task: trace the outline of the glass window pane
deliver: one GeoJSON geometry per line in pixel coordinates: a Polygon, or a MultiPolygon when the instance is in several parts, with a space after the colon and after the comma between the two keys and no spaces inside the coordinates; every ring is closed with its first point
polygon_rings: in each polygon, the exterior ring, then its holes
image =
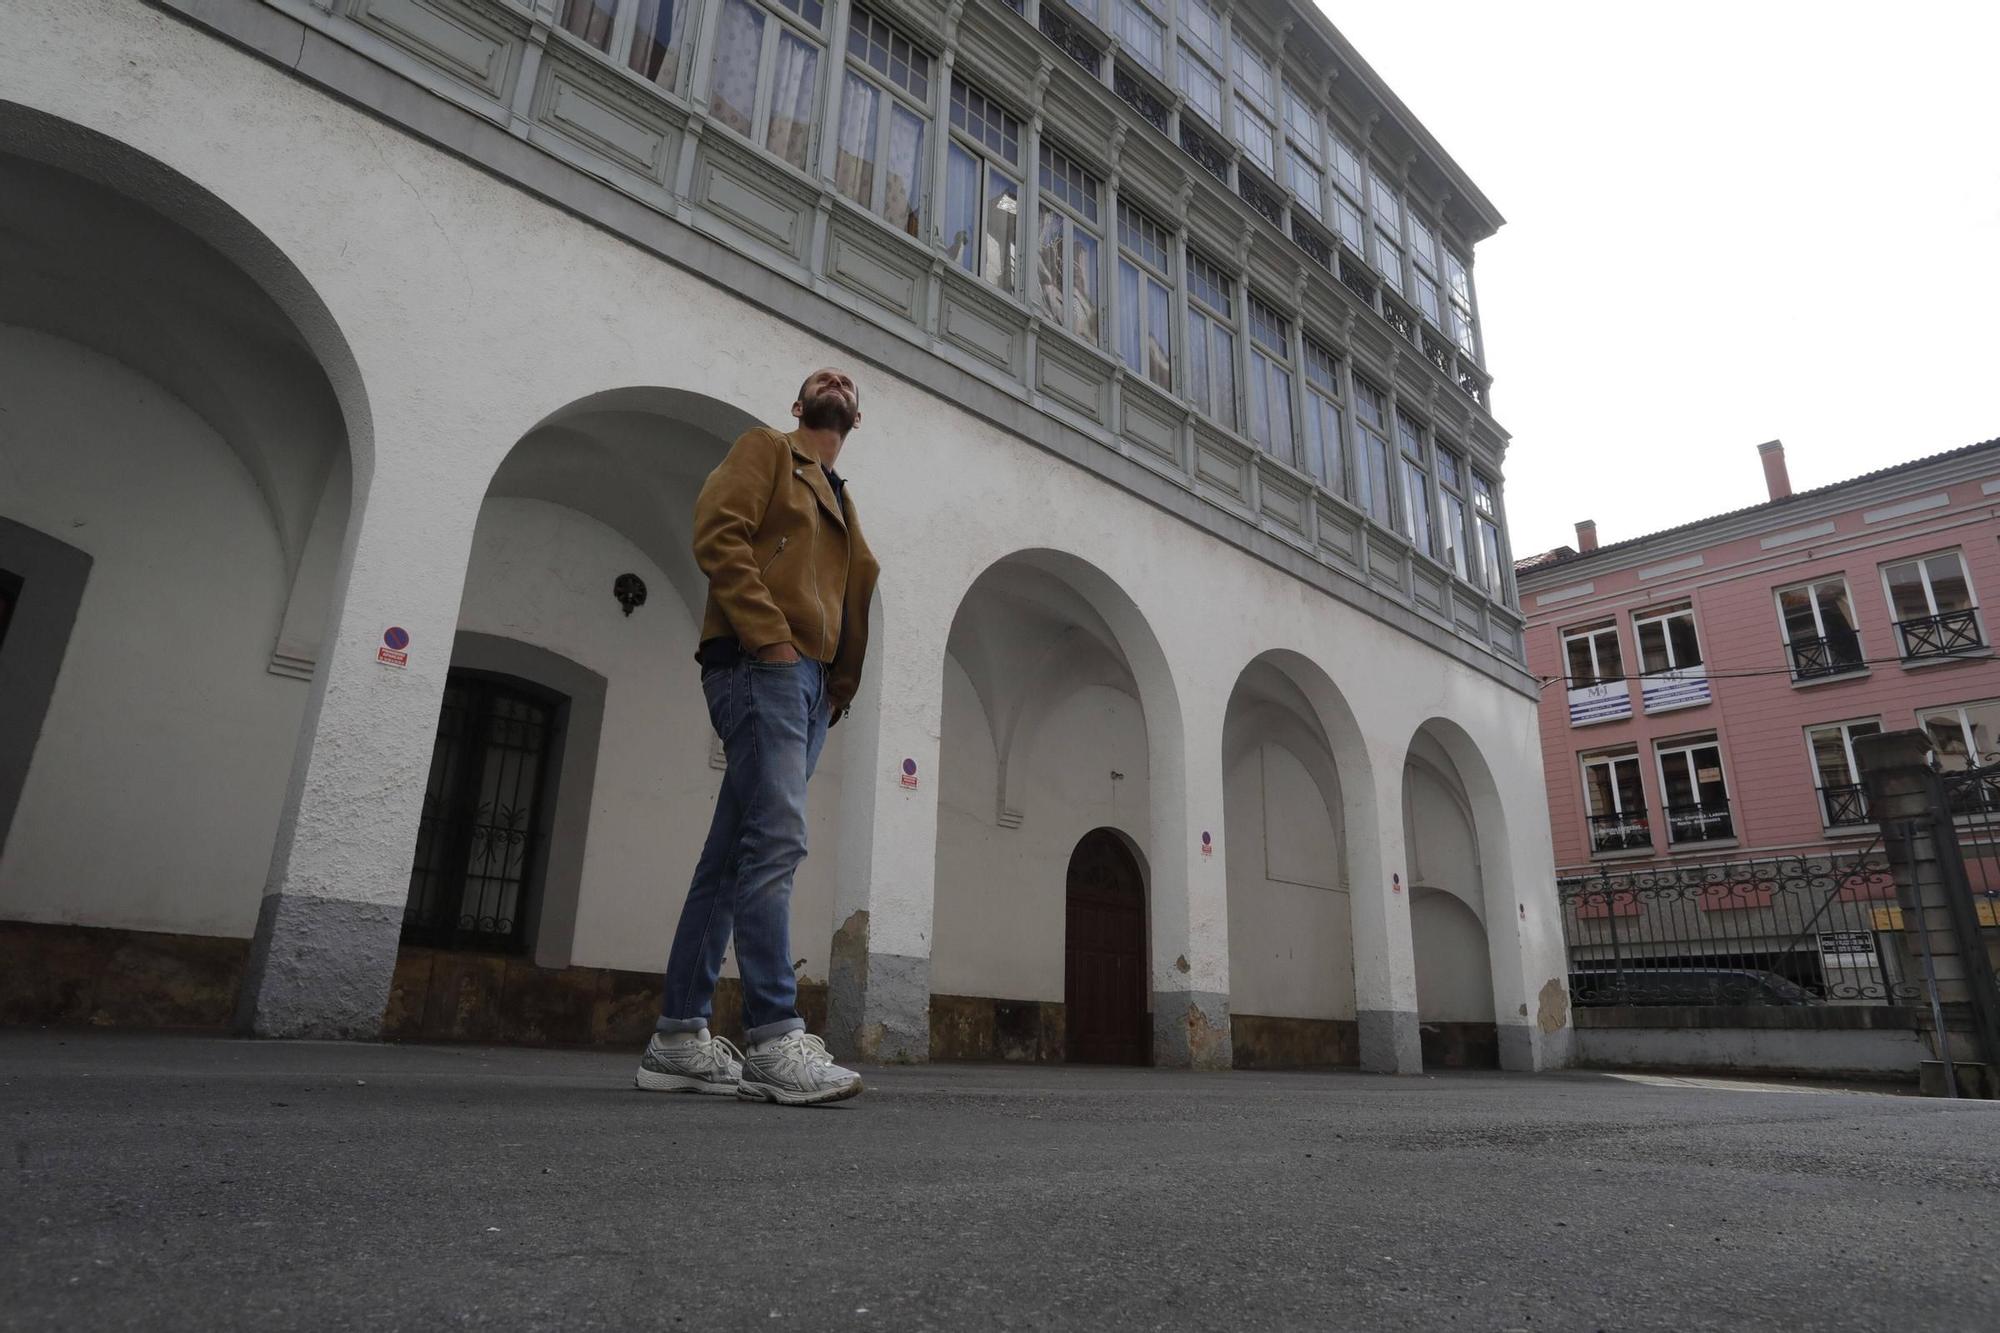
{"type": "Polygon", "coordinates": [[[1385,528],[1391,525],[1393,518],[1390,449],[1387,438],[1365,431],[1363,437],[1367,454],[1367,473],[1369,488],[1366,505],[1371,516],[1385,528]]]}
{"type": "Polygon", "coordinates": [[[1962,709],[1965,725],[1970,740],[1972,762],[1976,765],[1989,765],[2000,759],[2000,701],[1987,701],[1967,705],[1962,709]]]}
{"type": "Polygon", "coordinates": [[[1921,726],[1930,736],[1934,758],[1938,766],[1946,770],[1963,770],[1973,765],[1960,711],[1954,708],[1920,715],[1921,726]]]}
{"type": "Polygon", "coordinates": [[[1855,623],[1848,589],[1844,581],[1818,584],[1814,591],[1824,634],[1831,638],[1841,639],[1854,635],[1855,623]]]}
{"type": "Polygon", "coordinates": [[[1616,776],[1617,792],[1621,813],[1629,815],[1640,814],[1645,811],[1645,800],[1640,765],[1637,756],[1633,755],[1614,761],[1612,767],[1616,776]]]}
{"type": "Polygon", "coordinates": [[[1673,751],[1661,755],[1664,803],[1670,806],[1686,806],[1698,803],[1691,758],[1687,751],[1673,751]]]}
{"type": "Polygon", "coordinates": [[[1212,412],[1216,420],[1231,430],[1238,426],[1234,373],[1233,335],[1218,324],[1212,324],[1210,329],[1213,394],[1212,412]]]}
{"type": "Polygon", "coordinates": [[[1005,290],[1014,290],[1017,261],[1016,249],[1019,206],[1019,185],[999,171],[988,168],[985,214],[984,249],[980,272],[993,284],[1005,290]]]}
{"type": "Polygon", "coordinates": [[[887,170],[882,216],[914,238],[921,235],[920,211],[923,194],[923,177],[927,156],[924,145],[926,125],[923,119],[899,103],[892,101],[887,170]]]}
{"type": "Polygon", "coordinates": [[[1191,35],[1219,58],[1222,44],[1222,25],[1218,12],[1205,0],[1183,0],[1182,12],[1184,23],[1191,35]]]}
{"type": "Polygon", "coordinates": [[[1070,307],[1069,328],[1079,336],[1095,346],[1100,340],[1098,241],[1080,228],[1072,228],[1070,267],[1070,307]]]}
{"type": "Polygon", "coordinates": [[[660,86],[672,88],[677,86],[683,45],[685,23],[690,6],[687,0],[638,0],[638,9],[628,60],[629,67],[660,86]]]}
{"type": "Polygon", "coordinates": [[[1253,345],[1250,354],[1250,377],[1246,387],[1249,412],[1249,432],[1254,442],[1267,452],[1272,452],[1269,400],[1268,358],[1253,345]]]}
{"type": "Polygon", "coordinates": [[[1657,620],[1642,622],[1636,627],[1637,639],[1641,654],[1641,674],[1653,674],[1670,669],[1666,634],[1662,623],[1657,620]]]}
{"type": "Polygon", "coordinates": [[[1809,734],[1820,787],[1849,785],[1859,780],[1850,773],[1846,744],[1842,727],[1817,728],[1809,734]]]}
{"type": "Polygon", "coordinates": [[[1185,54],[1179,64],[1182,91],[1187,95],[1189,106],[1215,127],[1219,128],[1222,120],[1222,87],[1216,76],[1197,60],[1185,54]]]}
{"type": "Polygon", "coordinates": [[[1319,170],[1294,147],[1288,151],[1288,184],[1299,204],[1315,217],[1320,216],[1322,207],[1319,170]]]}
{"type": "Polygon", "coordinates": [[[1920,619],[1930,616],[1932,612],[1923,583],[1921,562],[1910,561],[1888,567],[1885,573],[1895,617],[1898,621],[1920,619]]]}
{"type": "Polygon", "coordinates": [[[1210,391],[1208,371],[1207,336],[1208,319],[1197,309],[1190,307],[1188,317],[1189,356],[1188,361],[1188,398],[1199,410],[1208,411],[1210,404],[1210,391]]]}
{"type": "Polygon", "coordinates": [[[1360,214],[1354,206],[1342,198],[1335,201],[1335,224],[1342,240],[1358,254],[1364,246],[1364,230],[1360,214]]]}
{"type": "Polygon", "coordinates": [[[1172,301],[1170,288],[1156,281],[1148,280],[1148,295],[1147,374],[1155,385],[1170,391],[1172,387],[1172,362],[1171,355],[1172,301]]]}
{"type": "Polygon", "coordinates": [[[1297,455],[1291,393],[1291,374],[1281,366],[1274,363],[1269,365],[1267,397],[1269,404],[1271,438],[1270,451],[1276,457],[1288,463],[1296,463],[1297,455]]]}
{"type": "Polygon", "coordinates": [[[1683,670],[1701,665],[1703,660],[1697,637],[1694,617],[1690,614],[1670,617],[1666,623],[1669,643],[1675,669],[1683,670]]]}
{"type": "Polygon", "coordinates": [[[1618,814],[1615,780],[1611,763],[1591,761],[1584,765],[1589,815],[1594,818],[1603,818],[1618,814]]]}
{"type": "Polygon", "coordinates": [[[1436,555],[1432,526],[1428,479],[1425,471],[1405,459],[1403,472],[1404,488],[1403,500],[1406,519],[1406,533],[1419,550],[1428,555],[1436,555]]]}
{"type": "Polygon", "coordinates": [[[1502,562],[1498,526],[1489,520],[1482,517],[1479,521],[1484,580],[1485,587],[1490,595],[1497,599],[1504,595],[1504,567],[1502,562]]]}
{"type": "Polygon", "coordinates": [[[1150,70],[1158,74],[1163,69],[1163,25],[1133,0],[1120,0],[1118,35],[1122,38],[1127,48],[1150,70]]]}
{"type": "Polygon", "coordinates": [[[840,191],[865,207],[873,207],[877,118],[883,93],[873,84],[850,71],[845,76],[837,147],[836,184],[840,191]]]}
{"type": "Polygon", "coordinates": [[[1440,527],[1444,558],[1461,579],[1470,579],[1470,573],[1465,542],[1466,505],[1460,497],[1447,493],[1442,498],[1443,522],[1440,527]]]}
{"type": "Polygon", "coordinates": [[[807,165],[814,111],[818,49],[790,32],[781,32],[774,74],[774,83],[767,146],[775,154],[802,171],[807,165]]]}
{"type": "Polygon", "coordinates": [[[745,0],[724,0],[719,18],[711,76],[711,112],[715,119],[746,137],[753,132],[757,74],[766,17],[762,10],[745,0]]]}
{"type": "Polygon", "coordinates": [[[1239,98],[1237,122],[1237,136],[1251,158],[1269,174],[1275,174],[1275,152],[1273,130],[1268,122],[1239,98]]]}
{"type": "Polygon", "coordinates": [[[1142,338],[1142,326],[1145,313],[1141,306],[1141,279],[1136,266],[1121,257],[1117,266],[1117,341],[1120,358],[1128,368],[1137,373],[1144,373],[1142,338]]]}
{"type": "Polygon", "coordinates": [[[1066,219],[1055,209],[1044,209],[1041,215],[1038,250],[1037,288],[1041,310],[1050,319],[1060,324],[1064,322],[1065,304],[1064,280],[1066,219]]]}
{"type": "Polygon", "coordinates": [[[609,52],[618,0],[566,0],[558,23],[567,31],[602,51],[609,52]]]}
{"type": "Polygon", "coordinates": [[[948,259],[969,273],[978,269],[978,248],[972,239],[978,226],[980,168],[976,158],[954,142],[948,149],[945,211],[942,228],[948,259]]]}
{"type": "Polygon", "coordinates": [[[1565,638],[1564,647],[1569,688],[1581,688],[1594,684],[1597,678],[1597,667],[1592,656],[1592,637],[1587,635],[1565,638]]]}
{"type": "Polygon", "coordinates": [[[1970,590],[1958,554],[1952,552],[1928,558],[1925,564],[1930,577],[1931,589],[1936,615],[1969,609],[1972,605],[1970,590]]]}
{"type": "Polygon", "coordinates": [[[1814,603],[1811,588],[1783,589],[1778,595],[1781,615],[1788,643],[1796,645],[1820,637],[1820,631],[1814,615],[1814,603]]]}

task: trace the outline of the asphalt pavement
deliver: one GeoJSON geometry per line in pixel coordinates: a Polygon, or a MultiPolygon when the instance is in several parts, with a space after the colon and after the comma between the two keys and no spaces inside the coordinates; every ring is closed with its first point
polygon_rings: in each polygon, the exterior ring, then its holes
{"type": "Polygon", "coordinates": [[[799,1110],[632,1090],[635,1055],[510,1049],[246,1042],[88,1033],[0,1032],[0,1114],[13,1159],[0,1184],[0,1327],[26,1329],[836,1328],[843,1329],[2000,1329],[2000,1104],[1591,1075],[1192,1074],[1134,1070],[945,1066],[866,1070],[867,1094],[835,1107],[799,1110]]]}

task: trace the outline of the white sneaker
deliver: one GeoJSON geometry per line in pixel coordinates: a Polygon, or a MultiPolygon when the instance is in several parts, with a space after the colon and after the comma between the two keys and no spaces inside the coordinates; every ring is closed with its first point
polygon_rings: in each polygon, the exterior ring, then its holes
{"type": "Polygon", "coordinates": [[[736,1094],[742,1098],[795,1106],[827,1103],[854,1097],[863,1091],[861,1076],[834,1063],[821,1038],[796,1030],[752,1047],[745,1055],[736,1094]]]}
{"type": "Polygon", "coordinates": [[[655,1033],[649,1041],[633,1083],[638,1089],[668,1092],[687,1092],[725,1096],[735,1094],[743,1068],[741,1053],[725,1038],[713,1036],[704,1028],[695,1039],[669,1040],[667,1034],[655,1033]]]}

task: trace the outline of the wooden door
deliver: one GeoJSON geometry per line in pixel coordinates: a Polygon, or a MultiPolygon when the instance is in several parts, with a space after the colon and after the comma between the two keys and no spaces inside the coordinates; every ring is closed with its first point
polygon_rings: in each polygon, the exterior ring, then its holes
{"type": "Polygon", "coordinates": [[[1066,1059],[1078,1063],[1147,1064],[1150,1056],[1150,1025],[1147,1010],[1147,953],[1145,889],[1137,862],[1119,835],[1100,828],[1083,837],[1073,853],[1068,870],[1065,957],[1066,1059]]]}

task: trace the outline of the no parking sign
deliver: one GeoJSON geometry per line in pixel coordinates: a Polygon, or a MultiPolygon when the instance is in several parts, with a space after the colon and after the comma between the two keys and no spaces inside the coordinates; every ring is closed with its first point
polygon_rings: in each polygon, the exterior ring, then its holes
{"type": "Polygon", "coordinates": [[[382,646],[378,647],[377,659],[380,664],[401,668],[407,667],[410,636],[406,630],[399,626],[391,626],[384,632],[382,646]]]}

